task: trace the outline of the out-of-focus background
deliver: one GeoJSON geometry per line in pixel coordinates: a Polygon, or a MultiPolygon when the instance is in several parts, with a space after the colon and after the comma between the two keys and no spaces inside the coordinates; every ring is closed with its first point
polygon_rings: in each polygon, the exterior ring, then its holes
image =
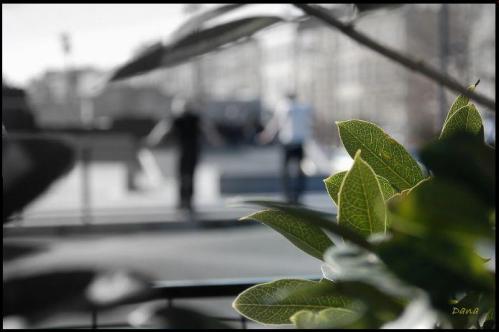
{"type": "MultiPolygon", "coordinates": [[[[308,178],[303,203],[312,208],[334,213],[334,205],[325,191],[322,179],[336,172],[348,169],[352,161],[341,145],[335,121],[359,119],[375,122],[413,153],[424,143],[437,136],[447,112],[456,94],[357,43],[313,18],[302,17],[299,9],[287,4],[255,5],[261,12],[278,14],[293,18],[288,22],[276,24],[202,56],[125,80],[108,82],[115,69],[161,42],[167,43],[173,32],[186,20],[218,5],[204,4],[2,4],[2,119],[9,135],[44,132],[71,138],[78,152],[77,165],[4,227],[4,241],[29,238],[52,245],[52,250],[8,267],[3,275],[34,268],[58,267],[67,263],[96,266],[122,265],[152,273],[158,280],[172,280],[318,274],[320,263],[298,252],[277,234],[263,227],[193,227],[187,232],[178,232],[173,225],[226,221],[230,226],[239,225],[237,219],[252,211],[251,207],[233,207],[232,200],[258,198],[283,199],[281,180],[282,151],[276,140],[270,144],[259,144],[257,138],[288,91],[296,91],[298,100],[313,107],[313,135],[305,146],[305,157],[301,166],[308,178]],[[194,217],[176,209],[179,181],[176,172],[177,155],[172,143],[166,140],[154,148],[141,146],[141,142],[160,120],[172,118],[172,101],[177,95],[202,95],[205,104],[199,115],[212,123],[225,143],[217,146],[203,139],[202,155],[195,174],[194,217]]],[[[480,81],[477,91],[495,100],[495,4],[409,4],[364,11],[352,4],[327,6],[335,16],[381,43],[425,62],[467,85],[480,81]]],[[[484,120],[486,141],[495,145],[495,113],[478,106],[484,120]]]]}
{"type": "MultiPolygon", "coordinates": [[[[222,148],[206,146],[196,177],[198,184],[195,200],[201,210],[223,206],[222,201],[228,195],[252,193],[280,193],[279,181],[274,181],[280,170],[280,154],[277,146],[258,146],[254,139],[287,91],[295,88],[299,99],[310,104],[315,109],[313,139],[307,145],[304,170],[311,178],[320,177],[348,168],[350,160],[341,147],[335,121],[356,118],[375,122],[411,150],[436,136],[455,93],[446,91],[442,96],[439,85],[407,70],[312,18],[271,27],[237,43],[171,68],[159,69],[148,74],[102,87],[112,71],[136,54],[168,37],[175,28],[192,15],[215,6],[210,4],[120,5],[7,5],[3,6],[2,37],[3,91],[12,98],[3,98],[3,117],[7,123],[5,108],[18,91],[6,91],[10,86],[24,89],[27,101],[37,124],[48,131],[75,132],[91,128],[96,134],[91,145],[105,151],[88,165],[90,191],[88,203],[95,215],[115,212],[119,214],[167,212],[175,203],[174,149],[163,148],[141,153],[142,171],[137,175],[138,191],[126,190],[126,162],[100,159],[126,159],[136,138],[147,134],[157,121],[170,115],[171,99],[178,94],[189,95],[198,87],[209,103],[201,116],[212,119],[228,144],[222,148]],[[111,131],[117,135],[100,135],[111,131]]],[[[480,79],[479,92],[495,98],[495,10],[488,4],[456,5],[425,4],[383,9],[366,13],[355,19],[356,28],[383,43],[445,70],[464,84],[471,84],[480,79]]],[[[67,216],[81,210],[81,164],[52,190],[25,211],[25,217],[67,216]]],[[[492,112],[482,112],[485,119],[487,140],[495,140],[495,118],[492,112]]],[[[347,21],[354,14],[354,5],[333,6],[336,15],[347,21]]],[[[280,5],[268,5],[271,10],[293,11],[292,7],[280,9],[280,5]]],[[[312,183],[310,189],[322,189],[322,184],[312,183]]]]}

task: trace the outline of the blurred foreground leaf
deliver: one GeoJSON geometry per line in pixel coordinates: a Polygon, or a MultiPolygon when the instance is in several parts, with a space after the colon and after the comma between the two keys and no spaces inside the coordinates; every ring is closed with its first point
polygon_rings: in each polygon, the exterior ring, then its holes
{"type": "Polygon", "coordinates": [[[151,298],[151,288],[148,281],[141,276],[125,272],[117,271],[72,270],[74,271],[57,271],[31,275],[11,277],[3,282],[3,316],[21,316],[33,321],[43,319],[59,312],[71,312],[82,311],[87,312],[92,308],[104,308],[136,301],[140,301],[151,298]]]}
{"type": "Polygon", "coordinates": [[[487,314],[487,310],[490,308],[491,302],[484,293],[474,292],[468,292],[465,296],[456,303],[449,305],[448,311],[447,313],[453,328],[459,329],[472,328],[479,328],[479,318],[487,314]],[[465,313],[461,314],[464,308],[465,313]]]}
{"type": "Polygon", "coordinates": [[[433,172],[436,177],[448,180],[463,186],[471,192],[476,194],[481,200],[491,207],[495,207],[495,189],[496,185],[495,166],[495,162],[496,158],[494,149],[484,143],[482,139],[478,139],[472,135],[464,133],[455,136],[433,142],[424,147],[420,153],[421,159],[426,166],[433,172]]]}
{"type": "Polygon", "coordinates": [[[257,32],[270,26],[283,21],[280,17],[272,16],[253,16],[234,20],[199,30],[190,30],[191,32],[186,34],[182,33],[182,37],[167,45],[160,44],[153,48],[136,57],[120,67],[114,72],[109,80],[110,82],[124,79],[143,74],[164,67],[168,67],[175,66],[190,60],[195,57],[214,51],[223,46],[237,41],[250,36],[257,32]]]}
{"type": "Polygon", "coordinates": [[[396,329],[400,330],[417,329],[436,329],[438,322],[438,314],[432,307],[425,294],[417,294],[406,306],[402,314],[396,320],[388,320],[388,323],[383,325],[381,329],[396,329]]]}
{"type": "Polygon", "coordinates": [[[434,236],[439,234],[458,238],[462,240],[469,240],[481,238],[492,238],[494,233],[489,223],[489,209],[472,193],[452,183],[433,178],[413,188],[407,195],[390,199],[389,209],[392,213],[391,218],[392,227],[399,231],[411,234],[434,236]]]}
{"type": "Polygon", "coordinates": [[[336,283],[343,282],[359,282],[370,285],[377,288],[381,292],[385,293],[397,298],[408,298],[414,296],[414,290],[408,285],[400,281],[385,265],[375,254],[353,245],[342,245],[344,246],[332,247],[326,252],[325,257],[326,264],[321,267],[324,277],[336,283]]]}
{"type": "Polygon", "coordinates": [[[495,287],[494,274],[487,270],[485,265],[480,257],[476,255],[471,247],[442,237],[428,235],[423,238],[408,235],[398,234],[387,241],[383,241],[377,245],[376,250],[381,259],[391,271],[404,281],[427,291],[434,305],[441,310],[446,310],[449,299],[455,294],[460,292],[475,291],[493,292],[495,287]]]}
{"type": "Polygon", "coordinates": [[[81,308],[86,306],[84,292],[96,275],[95,271],[86,270],[80,271],[52,272],[41,274],[20,277],[4,280],[3,287],[3,316],[21,316],[28,317],[37,316],[41,313],[48,313],[63,308],[69,309],[72,307],[81,308]]]}

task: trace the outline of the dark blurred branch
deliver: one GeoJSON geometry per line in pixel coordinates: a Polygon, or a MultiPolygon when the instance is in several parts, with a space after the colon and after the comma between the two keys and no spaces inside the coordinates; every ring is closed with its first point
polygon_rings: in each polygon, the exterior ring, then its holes
{"type": "Polygon", "coordinates": [[[338,20],[325,9],[315,5],[299,4],[292,4],[301,9],[307,14],[317,18],[324,22],[329,26],[336,28],[349,37],[355,40],[361,44],[390,59],[404,66],[409,69],[419,73],[434,81],[466,96],[480,104],[495,112],[495,101],[481,94],[470,91],[466,87],[450,76],[443,74],[429,66],[421,60],[412,59],[406,55],[400,53],[375,41],[367,36],[357,31],[350,25],[345,24],[338,20]]]}

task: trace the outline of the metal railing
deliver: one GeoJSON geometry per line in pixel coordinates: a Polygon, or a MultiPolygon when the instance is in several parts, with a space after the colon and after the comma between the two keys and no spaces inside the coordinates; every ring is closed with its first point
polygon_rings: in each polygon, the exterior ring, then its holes
{"type": "MultiPolygon", "coordinates": [[[[166,303],[168,308],[175,308],[176,300],[185,299],[199,299],[229,297],[235,297],[242,292],[250,287],[283,278],[304,279],[318,281],[321,277],[317,275],[302,275],[301,276],[271,277],[231,279],[214,279],[198,281],[158,281],[153,285],[154,294],[148,301],[158,300],[162,299],[167,301],[166,303]]],[[[88,325],[77,325],[52,327],[58,329],[63,329],[70,328],[74,329],[121,328],[133,328],[128,322],[105,324],[99,322],[99,317],[100,313],[98,309],[92,309],[90,313],[90,321],[88,325]]],[[[222,322],[226,322],[237,323],[241,329],[248,329],[249,322],[247,318],[234,312],[234,317],[222,316],[209,316],[207,317],[222,322]]]]}

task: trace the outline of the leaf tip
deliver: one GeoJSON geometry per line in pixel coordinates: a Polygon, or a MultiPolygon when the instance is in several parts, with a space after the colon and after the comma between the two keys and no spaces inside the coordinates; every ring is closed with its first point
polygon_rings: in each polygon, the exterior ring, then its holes
{"type": "Polygon", "coordinates": [[[244,216],[238,219],[238,221],[244,221],[253,220],[252,218],[251,220],[251,215],[246,215],[248,216],[244,216]]]}
{"type": "Polygon", "coordinates": [[[329,176],[328,177],[323,179],[323,181],[322,179],[323,183],[327,184],[333,177],[333,175],[329,176]]]}
{"type": "Polygon", "coordinates": [[[335,121],[335,124],[339,127],[348,121],[335,121]]]}

